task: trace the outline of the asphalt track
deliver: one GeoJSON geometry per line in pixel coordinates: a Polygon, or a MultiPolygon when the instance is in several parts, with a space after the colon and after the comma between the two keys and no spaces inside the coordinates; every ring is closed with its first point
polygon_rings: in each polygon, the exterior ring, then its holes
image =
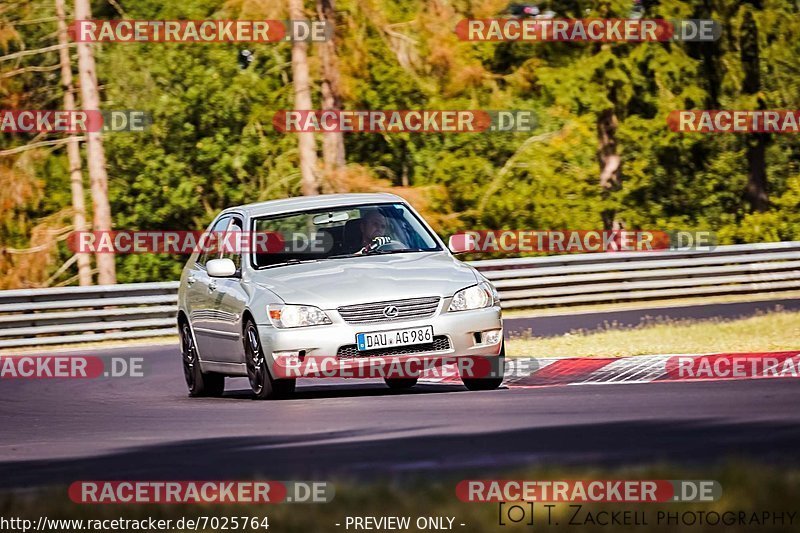
{"type": "Polygon", "coordinates": [[[791,311],[800,311],[800,299],[777,299],[757,301],[708,304],[676,305],[639,309],[627,309],[592,312],[573,312],[567,315],[559,314],[545,316],[504,318],[504,327],[507,335],[521,335],[529,332],[538,337],[556,336],[578,330],[591,331],[610,328],[617,329],[631,328],[645,324],[676,320],[735,319],[778,310],[791,311]]]}
{"type": "Polygon", "coordinates": [[[63,484],[78,480],[131,479],[238,479],[258,476],[268,479],[324,479],[332,477],[378,478],[411,476],[441,476],[443,472],[478,473],[483,477],[512,468],[535,465],[607,465],[667,462],[703,465],[738,457],[781,464],[795,464],[800,443],[800,382],[793,378],[715,382],[679,382],[516,388],[485,392],[468,392],[460,385],[424,384],[408,392],[391,392],[380,382],[358,382],[326,379],[301,381],[295,399],[276,402],[252,401],[244,379],[229,380],[224,399],[189,399],[185,392],[177,345],[103,350],[84,355],[144,357],[146,377],[87,380],[5,380],[0,383],[0,488],[63,484]]]}

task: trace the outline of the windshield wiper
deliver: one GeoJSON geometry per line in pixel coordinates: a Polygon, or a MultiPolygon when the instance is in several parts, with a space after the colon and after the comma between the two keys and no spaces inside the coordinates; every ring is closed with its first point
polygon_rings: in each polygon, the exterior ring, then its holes
{"type": "Polygon", "coordinates": [[[386,255],[399,253],[414,252],[421,252],[426,251],[418,248],[417,248],[408,248],[410,249],[394,250],[376,250],[363,255],[386,255]]]}
{"type": "Polygon", "coordinates": [[[301,259],[293,258],[282,262],[260,266],[260,269],[291,265],[312,262],[317,262],[321,259],[301,259]]]}
{"type": "Polygon", "coordinates": [[[434,250],[425,250],[417,248],[409,248],[411,249],[395,250],[386,250],[382,251],[378,250],[360,254],[356,253],[348,254],[341,254],[329,256],[324,259],[336,259],[358,257],[364,257],[378,255],[385,255],[410,252],[415,252],[436,251],[434,250]]]}

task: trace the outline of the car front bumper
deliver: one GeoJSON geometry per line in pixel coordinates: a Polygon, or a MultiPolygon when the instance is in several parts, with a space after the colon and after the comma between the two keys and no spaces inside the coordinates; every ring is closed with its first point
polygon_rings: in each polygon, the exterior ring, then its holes
{"type": "MultiPolygon", "coordinates": [[[[367,358],[367,365],[378,366],[390,361],[405,361],[411,358],[428,361],[440,359],[448,363],[457,358],[474,357],[495,357],[499,355],[502,347],[502,322],[500,306],[475,310],[454,312],[439,312],[431,318],[368,324],[348,324],[333,310],[325,310],[333,323],[329,325],[298,328],[279,329],[269,324],[262,324],[258,326],[263,349],[273,376],[280,376],[281,362],[286,358],[298,357],[303,360],[319,358],[336,359],[336,366],[341,370],[363,367],[367,358]],[[358,352],[356,357],[337,357],[341,347],[356,345],[356,334],[385,331],[432,325],[434,337],[446,336],[449,341],[450,349],[435,351],[418,351],[412,346],[405,347],[413,352],[394,355],[379,355],[380,350],[358,352]],[[500,330],[499,341],[493,344],[485,344],[485,332],[500,330]],[[276,357],[279,361],[277,370],[275,366],[276,357]]],[[[344,372],[340,375],[347,377],[367,377],[344,372]]],[[[314,373],[304,374],[302,376],[314,377],[314,373]]]]}

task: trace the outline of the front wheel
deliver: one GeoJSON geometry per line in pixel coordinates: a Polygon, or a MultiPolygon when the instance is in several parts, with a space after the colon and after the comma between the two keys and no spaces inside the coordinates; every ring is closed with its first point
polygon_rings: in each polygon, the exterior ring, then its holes
{"type": "Polygon", "coordinates": [[[476,391],[495,390],[501,385],[504,379],[505,355],[504,340],[501,348],[500,353],[497,357],[496,366],[493,373],[493,377],[483,378],[467,378],[462,376],[462,381],[466,388],[471,391],[476,391]]]}
{"type": "Polygon", "coordinates": [[[283,379],[275,380],[270,375],[260,341],[256,325],[249,319],[244,327],[244,343],[246,368],[251,387],[256,399],[260,400],[284,398],[292,395],[295,391],[296,379],[283,379]]]}
{"type": "Polygon", "coordinates": [[[184,375],[189,392],[189,397],[221,397],[224,391],[225,377],[224,375],[213,373],[203,373],[201,369],[198,353],[188,321],[182,321],[180,329],[182,360],[184,375]]]}

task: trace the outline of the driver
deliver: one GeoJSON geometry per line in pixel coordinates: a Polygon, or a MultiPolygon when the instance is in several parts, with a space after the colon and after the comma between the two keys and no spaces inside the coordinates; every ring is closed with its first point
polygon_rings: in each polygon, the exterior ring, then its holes
{"type": "Polygon", "coordinates": [[[361,218],[360,227],[363,247],[368,247],[376,237],[388,237],[387,233],[388,223],[385,217],[377,210],[370,210],[361,218]]]}
{"type": "Polygon", "coordinates": [[[405,244],[395,239],[392,235],[392,230],[390,222],[378,209],[372,209],[363,213],[359,225],[361,233],[361,240],[362,248],[355,254],[366,254],[374,252],[378,250],[384,251],[393,250],[402,250],[406,248],[405,244]]]}

